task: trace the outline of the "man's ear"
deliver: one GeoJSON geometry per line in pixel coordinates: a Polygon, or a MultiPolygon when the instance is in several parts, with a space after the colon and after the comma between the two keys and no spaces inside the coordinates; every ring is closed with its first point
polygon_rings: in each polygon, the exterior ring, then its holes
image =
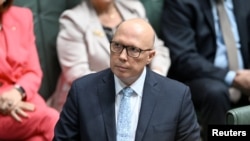
{"type": "Polygon", "coordinates": [[[148,61],[147,59],[147,64],[150,64],[152,60],[155,55],[155,50],[151,50],[150,52],[149,50],[148,61]]]}

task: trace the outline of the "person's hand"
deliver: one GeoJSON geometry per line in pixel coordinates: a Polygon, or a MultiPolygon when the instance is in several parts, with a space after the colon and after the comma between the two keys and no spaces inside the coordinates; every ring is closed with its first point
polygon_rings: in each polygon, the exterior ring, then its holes
{"type": "Polygon", "coordinates": [[[28,118],[27,110],[28,111],[34,111],[35,109],[35,105],[31,103],[22,101],[18,102],[16,106],[12,109],[11,108],[10,114],[16,121],[21,122],[22,122],[22,118],[28,118]]]}
{"type": "Polygon", "coordinates": [[[17,103],[21,101],[22,101],[22,97],[20,93],[14,88],[13,88],[9,90],[4,92],[0,95],[0,114],[6,115],[7,114],[15,107],[16,107],[17,103]]]}
{"type": "Polygon", "coordinates": [[[250,95],[250,70],[239,70],[238,72],[237,70],[236,76],[233,82],[233,86],[234,86],[242,91],[243,93],[248,95],[249,97],[250,95]]]}

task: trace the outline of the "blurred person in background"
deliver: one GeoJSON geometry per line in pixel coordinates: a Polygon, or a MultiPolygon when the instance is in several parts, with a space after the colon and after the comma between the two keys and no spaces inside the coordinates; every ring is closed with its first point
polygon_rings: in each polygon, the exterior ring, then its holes
{"type": "Polygon", "coordinates": [[[38,92],[41,83],[42,73],[35,43],[35,38],[33,28],[33,17],[32,12],[28,9],[15,6],[12,6],[13,0],[0,0],[0,140],[8,140],[43,141],[51,141],[53,137],[54,133],[53,134],[54,127],[59,117],[59,113],[55,109],[48,107],[43,99],[38,92]]]}
{"type": "Polygon", "coordinates": [[[250,0],[165,0],[163,12],[163,21],[162,26],[163,34],[163,38],[170,51],[172,63],[168,76],[185,83],[190,86],[192,94],[192,98],[201,123],[204,135],[204,141],[208,140],[206,137],[208,125],[213,124],[226,124],[226,112],[231,108],[249,104],[248,97],[250,94],[250,14],[250,0]],[[235,61],[239,64],[237,69],[233,69],[230,64],[227,50],[228,46],[226,40],[231,30],[232,32],[232,40],[236,56],[235,61]],[[225,22],[223,17],[227,17],[229,22],[228,26],[222,26],[226,28],[227,34],[223,35],[221,21],[225,22]],[[221,19],[220,16],[219,11],[225,11],[221,19]]]}

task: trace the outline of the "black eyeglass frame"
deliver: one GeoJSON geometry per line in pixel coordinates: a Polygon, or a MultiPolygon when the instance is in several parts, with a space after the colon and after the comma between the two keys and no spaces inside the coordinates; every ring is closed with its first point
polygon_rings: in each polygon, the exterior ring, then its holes
{"type": "Polygon", "coordinates": [[[146,49],[144,50],[140,48],[132,46],[129,46],[123,45],[118,42],[114,41],[110,41],[110,50],[115,53],[122,53],[122,52],[124,49],[125,47],[127,55],[134,58],[138,58],[140,56],[141,52],[150,51],[154,49],[146,49]],[[133,48],[137,50],[138,50],[138,55],[136,56],[131,55],[128,50],[128,48],[133,48]],[[122,47],[121,51],[116,51],[112,50],[112,44],[117,44],[121,46],[122,47]]]}

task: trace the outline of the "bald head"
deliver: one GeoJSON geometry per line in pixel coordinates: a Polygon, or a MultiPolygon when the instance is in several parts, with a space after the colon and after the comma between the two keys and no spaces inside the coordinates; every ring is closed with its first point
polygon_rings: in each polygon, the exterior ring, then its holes
{"type": "Polygon", "coordinates": [[[121,81],[127,85],[129,85],[136,81],[139,77],[140,75],[143,71],[146,65],[150,64],[150,63],[155,55],[155,50],[153,49],[154,43],[155,34],[153,29],[150,24],[146,21],[142,19],[138,18],[134,19],[127,20],[121,23],[118,27],[114,36],[112,40],[111,46],[110,65],[113,72],[121,81]]]}
{"type": "Polygon", "coordinates": [[[153,48],[154,41],[155,37],[155,33],[154,30],[150,24],[145,20],[141,18],[133,18],[135,19],[130,19],[123,22],[119,25],[115,34],[116,37],[116,34],[126,34],[135,39],[141,42],[142,43],[146,44],[148,47],[146,48],[153,48]]]}

